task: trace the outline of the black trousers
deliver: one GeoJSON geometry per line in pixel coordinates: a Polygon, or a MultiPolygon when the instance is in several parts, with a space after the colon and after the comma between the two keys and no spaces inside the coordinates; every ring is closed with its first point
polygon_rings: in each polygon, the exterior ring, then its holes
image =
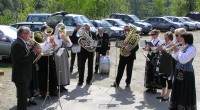
{"type": "Polygon", "coordinates": [[[77,56],[77,57],[78,71],[79,71],[80,62],[79,64],[80,60],[79,59],[80,53],[75,53],[71,52],[71,56],[70,67],[70,71],[74,70],[73,69],[74,64],[76,56],[77,56]]]}
{"type": "Polygon", "coordinates": [[[39,66],[37,64],[33,64],[32,67],[32,77],[31,81],[29,85],[29,91],[30,97],[34,97],[35,93],[35,91],[39,90],[39,81],[38,76],[38,72],[37,68],[38,70],[37,66],[39,66]]]}
{"type": "Polygon", "coordinates": [[[27,103],[28,93],[28,89],[29,83],[21,83],[15,82],[17,93],[17,110],[27,110],[27,103]]]}
{"type": "Polygon", "coordinates": [[[134,59],[133,58],[120,56],[120,60],[119,61],[117,75],[116,80],[115,84],[116,82],[116,85],[119,85],[123,75],[125,67],[126,67],[126,75],[127,73],[126,84],[128,84],[128,86],[131,82],[132,72],[134,61],[134,59]]]}
{"type": "Polygon", "coordinates": [[[166,86],[166,83],[167,81],[168,89],[172,89],[172,77],[165,74],[161,76],[162,89],[163,88],[167,87],[166,86]],[[167,78],[170,77],[170,79],[167,78]]]}
{"type": "Polygon", "coordinates": [[[85,53],[80,53],[80,64],[79,79],[79,83],[83,83],[84,81],[84,77],[85,65],[87,58],[88,60],[88,75],[86,81],[86,82],[90,83],[92,79],[93,75],[93,63],[94,53],[92,52],[83,52],[85,53]]]}

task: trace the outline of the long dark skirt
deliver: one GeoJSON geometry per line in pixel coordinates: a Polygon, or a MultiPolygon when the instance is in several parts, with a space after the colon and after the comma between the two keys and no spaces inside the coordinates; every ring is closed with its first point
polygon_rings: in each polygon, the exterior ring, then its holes
{"type": "MultiPolygon", "coordinates": [[[[47,83],[48,67],[48,56],[42,56],[40,60],[38,61],[39,69],[38,73],[39,81],[39,87],[40,91],[45,92],[47,91],[47,83]]],[[[49,57],[49,91],[52,92],[57,90],[57,77],[56,72],[55,61],[53,55],[52,55],[50,56],[49,57]]]]}
{"type": "Polygon", "coordinates": [[[147,88],[161,89],[162,88],[161,83],[161,76],[157,75],[155,72],[155,67],[150,61],[146,61],[145,72],[144,86],[147,88]]]}
{"type": "Polygon", "coordinates": [[[170,102],[171,101],[170,105],[170,109],[173,110],[195,110],[197,109],[196,102],[196,94],[195,83],[195,79],[194,72],[183,72],[185,73],[181,72],[184,74],[179,74],[179,72],[177,71],[174,78],[174,80],[171,96],[170,102]]]}

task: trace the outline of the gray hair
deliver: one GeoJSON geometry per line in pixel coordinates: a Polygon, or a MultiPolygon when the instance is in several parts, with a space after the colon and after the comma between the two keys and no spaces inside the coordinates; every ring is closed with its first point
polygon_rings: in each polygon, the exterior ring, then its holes
{"type": "Polygon", "coordinates": [[[178,28],[176,29],[175,29],[174,33],[175,31],[175,34],[181,35],[187,32],[184,28],[178,28]]]}
{"type": "Polygon", "coordinates": [[[99,27],[98,30],[104,30],[104,28],[103,27],[99,27]]]}
{"type": "Polygon", "coordinates": [[[25,33],[28,31],[30,32],[30,29],[28,27],[24,26],[20,26],[17,32],[17,36],[19,37],[23,36],[21,35],[25,33]]]}

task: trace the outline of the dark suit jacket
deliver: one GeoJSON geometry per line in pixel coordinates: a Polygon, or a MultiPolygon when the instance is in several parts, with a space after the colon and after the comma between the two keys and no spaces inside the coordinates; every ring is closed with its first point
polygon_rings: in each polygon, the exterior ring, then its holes
{"type": "Polygon", "coordinates": [[[108,35],[109,34],[103,33],[103,35],[101,38],[99,34],[97,35],[98,41],[98,45],[102,46],[101,47],[97,47],[96,50],[96,52],[100,52],[98,53],[105,55],[107,50],[110,50],[110,46],[108,45],[110,45],[110,41],[108,35]]]}
{"type": "Polygon", "coordinates": [[[17,38],[13,43],[11,47],[11,51],[12,65],[12,80],[13,82],[22,83],[29,83],[31,81],[32,73],[32,66],[33,58],[35,57],[35,53],[31,50],[28,50],[26,47],[25,43],[19,38],[17,38]]]}
{"type": "Polygon", "coordinates": [[[72,32],[72,36],[70,36],[70,39],[73,44],[78,44],[78,39],[80,38],[76,36],[77,32],[77,30],[74,30],[73,34],[72,32]]]}

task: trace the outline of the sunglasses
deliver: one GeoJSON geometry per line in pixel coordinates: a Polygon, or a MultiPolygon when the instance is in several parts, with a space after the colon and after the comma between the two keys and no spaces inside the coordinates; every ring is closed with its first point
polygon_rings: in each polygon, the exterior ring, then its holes
{"type": "Polygon", "coordinates": [[[180,36],[176,34],[175,36],[177,37],[180,36]]]}
{"type": "Polygon", "coordinates": [[[157,34],[150,34],[152,36],[157,34]]]}
{"type": "Polygon", "coordinates": [[[124,29],[124,31],[129,31],[129,29],[124,29]]]}

